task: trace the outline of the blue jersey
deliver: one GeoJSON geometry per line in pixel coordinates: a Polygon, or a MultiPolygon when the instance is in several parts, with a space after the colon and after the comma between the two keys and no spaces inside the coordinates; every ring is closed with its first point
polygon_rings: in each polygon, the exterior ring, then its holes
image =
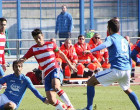
{"type": "Polygon", "coordinates": [[[45,100],[45,98],[41,96],[39,92],[36,90],[31,81],[28,77],[23,74],[21,74],[18,78],[15,74],[11,74],[9,75],[8,75],[0,79],[0,84],[7,83],[7,87],[4,93],[8,98],[10,100],[14,102],[17,106],[18,107],[25,93],[27,88],[29,88],[36,96],[37,97],[44,102],[45,100]]]}
{"type": "Polygon", "coordinates": [[[118,34],[115,34],[111,35],[107,37],[106,38],[104,43],[91,50],[91,52],[97,51],[105,48],[108,48],[109,56],[109,63],[111,64],[111,68],[115,68],[121,70],[131,70],[131,52],[130,47],[127,40],[125,38],[118,34]]]}
{"type": "Polygon", "coordinates": [[[109,61],[111,65],[111,68],[115,68],[121,70],[131,70],[131,52],[130,47],[128,42],[125,38],[118,34],[114,34],[110,36],[109,36],[105,39],[105,43],[109,46],[106,47],[108,47],[109,57],[109,61]]]}

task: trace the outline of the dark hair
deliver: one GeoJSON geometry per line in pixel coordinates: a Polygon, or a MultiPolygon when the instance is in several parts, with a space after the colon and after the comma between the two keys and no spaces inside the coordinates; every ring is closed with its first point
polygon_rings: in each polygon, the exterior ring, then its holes
{"type": "Polygon", "coordinates": [[[79,35],[78,38],[79,40],[80,37],[84,37],[84,35],[79,35]]]}
{"type": "Polygon", "coordinates": [[[14,69],[14,65],[21,64],[22,68],[23,66],[24,65],[17,60],[16,60],[14,61],[13,62],[13,67],[14,69]]]}
{"type": "Polygon", "coordinates": [[[119,32],[120,25],[119,21],[115,20],[116,19],[112,19],[108,21],[108,28],[112,28],[110,29],[115,33],[119,32]]]}
{"type": "Polygon", "coordinates": [[[0,18],[0,22],[6,21],[7,22],[6,18],[0,18]]]}
{"type": "Polygon", "coordinates": [[[32,71],[34,72],[38,79],[42,80],[42,71],[40,69],[34,68],[32,71]]]}
{"type": "Polygon", "coordinates": [[[41,30],[37,28],[38,29],[35,29],[31,32],[33,37],[39,34],[42,34],[42,31],[41,30]]]}

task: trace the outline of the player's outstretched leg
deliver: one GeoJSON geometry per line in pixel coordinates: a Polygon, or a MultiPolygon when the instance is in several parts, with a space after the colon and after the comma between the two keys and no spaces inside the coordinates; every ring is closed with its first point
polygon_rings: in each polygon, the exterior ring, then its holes
{"type": "Polygon", "coordinates": [[[135,93],[133,92],[129,93],[128,95],[130,99],[133,103],[137,109],[138,110],[140,110],[140,104],[138,99],[135,93]]]}

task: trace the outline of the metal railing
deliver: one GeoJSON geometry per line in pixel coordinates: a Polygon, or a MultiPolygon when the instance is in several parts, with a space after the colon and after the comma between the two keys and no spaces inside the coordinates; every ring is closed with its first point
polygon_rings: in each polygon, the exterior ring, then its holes
{"type": "MultiPolygon", "coordinates": [[[[19,51],[23,50],[27,50],[30,48],[22,47],[21,46],[22,42],[25,41],[29,42],[30,41],[34,41],[34,39],[7,39],[7,42],[11,43],[9,42],[15,42],[16,44],[16,46],[11,48],[5,48],[5,50],[16,50],[16,53],[15,58],[18,59],[20,58],[21,54],[21,52],[19,51]]],[[[140,39],[140,37],[130,37],[131,41],[132,41],[136,42],[137,39],[140,39]],[[135,40],[136,41],[134,41],[134,40],[135,40]]],[[[76,38],[71,38],[71,39],[73,43],[73,44],[77,42],[78,39],[76,38]]],[[[57,43],[58,42],[62,40],[65,40],[65,38],[56,38],[57,43]]],[[[51,39],[45,39],[45,41],[49,41],[51,39]]],[[[90,40],[90,38],[86,38],[86,40],[90,40]]],[[[101,39],[104,40],[104,38],[101,39]]]]}

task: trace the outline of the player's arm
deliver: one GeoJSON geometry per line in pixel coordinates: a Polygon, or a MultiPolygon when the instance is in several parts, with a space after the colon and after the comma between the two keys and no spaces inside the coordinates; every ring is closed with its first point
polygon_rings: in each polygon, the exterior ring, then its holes
{"type": "Polygon", "coordinates": [[[0,91],[2,88],[2,84],[6,83],[7,81],[7,79],[9,75],[8,76],[2,77],[0,80],[0,91]]]}
{"type": "Polygon", "coordinates": [[[43,97],[39,92],[34,86],[30,79],[27,77],[26,76],[28,84],[28,88],[33,92],[35,96],[41,100],[43,102],[47,104],[48,104],[48,102],[47,98],[43,97]]]}
{"type": "Polygon", "coordinates": [[[59,56],[67,62],[67,63],[73,71],[77,72],[77,70],[74,65],[71,64],[71,63],[66,56],[60,49],[59,51],[59,56]]]}
{"type": "Polygon", "coordinates": [[[33,56],[33,51],[32,46],[23,57],[19,59],[19,62],[23,63],[29,58],[33,56]]]}
{"type": "Polygon", "coordinates": [[[140,59],[137,58],[137,55],[140,51],[140,41],[135,48],[133,50],[131,54],[132,59],[136,62],[139,62],[140,59]]]}
{"type": "Polygon", "coordinates": [[[90,52],[93,52],[98,51],[111,46],[112,45],[112,41],[111,41],[110,37],[107,37],[105,42],[101,44],[95,48],[91,49],[90,52]]]}

